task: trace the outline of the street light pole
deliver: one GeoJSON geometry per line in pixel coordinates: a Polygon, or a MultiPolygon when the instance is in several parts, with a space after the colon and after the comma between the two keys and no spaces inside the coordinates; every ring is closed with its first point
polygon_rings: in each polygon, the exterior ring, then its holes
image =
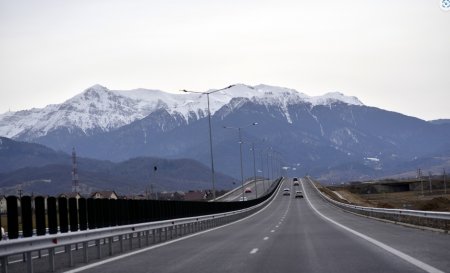
{"type": "Polygon", "coordinates": [[[216,198],[215,181],[215,175],[214,162],[213,155],[212,136],[211,116],[210,106],[209,95],[211,93],[206,93],[207,97],[208,116],[209,132],[209,137],[210,151],[211,171],[212,180],[213,194],[213,200],[217,199],[216,198]]]}
{"type": "Polygon", "coordinates": [[[240,166],[241,178],[242,196],[244,200],[245,198],[244,181],[243,171],[243,167],[242,150],[242,143],[241,128],[238,128],[239,135],[240,151],[240,166]]]}
{"type": "Polygon", "coordinates": [[[268,179],[268,187],[270,187],[270,149],[268,149],[267,152],[267,163],[268,179]]]}
{"type": "Polygon", "coordinates": [[[242,136],[241,131],[242,129],[247,127],[257,125],[258,123],[256,122],[254,122],[252,123],[242,127],[233,127],[225,126],[222,128],[229,129],[237,129],[238,131],[239,140],[240,148],[240,166],[241,178],[241,182],[242,194],[243,200],[245,199],[244,182],[243,168],[242,149],[242,136]]]}
{"type": "Polygon", "coordinates": [[[212,134],[211,117],[210,104],[209,95],[216,92],[231,88],[235,85],[230,85],[230,86],[220,89],[207,92],[199,92],[195,91],[181,90],[182,92],[191,93],[195,93],[203,95],[206,94],[207,98],[208,117],[209,133],[210,154],[211,168],[211,174],[213,193],[213,200],[217,199],[216,198],[215,181],[215,175],[214,162],[213,153],[212,134]]]}
{"type": "Polygon", "coordinates": [[[263,193],[267,192],[266,191],[265,186],[265,179],[264,175],[265,177],[264,170],[264,163],[263,150],[260,150],[261,164],[261,171],[263,182],[263,193]]]}
{"type": "Polygon", "coordinates": [[[253,141],[252,144],[253,157],[254,173],[254,177],[255,193],[257,199],[258,197],[257,187],[256,174],[256,165],[255,150],[255,146],[253,141]]]}

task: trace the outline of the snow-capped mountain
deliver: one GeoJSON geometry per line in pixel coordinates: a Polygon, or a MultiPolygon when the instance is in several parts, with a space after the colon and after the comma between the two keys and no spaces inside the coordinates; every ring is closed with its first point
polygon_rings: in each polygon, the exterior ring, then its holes
{"type": "MultiPolygon", "coordinates": [[[[100,85],[94,85],[78,95],[58,105],[50,105],[44,108],[5,113],[0,116],[0,136],[24,140],[33,140],[46,135],[53,131],[64,128],[70,132],[77,132],[88,135],[100,132],[107,132],[143,118],[154,112],[162,109],[166,110],[169,114],[182,117],[188,123],[203,117],[207,114],[207,101],[204,95],[196,93],[170,93],[157,90],[139,89],[126,91],[110,90],[100,85]]],[[[210,106],[212,115],[235,98],[244,98],[265,106],[278,105],[283,109],[288,122],[290,119],[287,106],[300,103],[306,103],[313,107],[319,105],[325,105],[340,102],[353,105],[363,105],[357,98],[346,96],[340,93],[329,93],[322,96],[311,97],[292,89],[263,85],[251,86],[238,84],[210,95],[210,106]]]]}
{"type": "MultiPolygon", "coordinates": [[[[247,177],[254,170],[249,162],[253,162],[249,148],[250,142],[255,142],[259,151],[258,163],[267,169],[267,151],[277,150],[284,164],[296,165],[297,175],[310,174],[331,180],[379,177],[430,165],[449,164],[450,160],[450,125],[446,123],[434,123],[365,105],[355,97],[346,96],[338,92],[312,97],[292,89],[262,85],[252,86],[237,84],[209,95],[212,117],[212,137],[216,169],[228,175],[239,177],[239,170],[236,158],[239,153],[236,130],[226,130],[224,126],[236,127],[258,122],[258,126],[244,129],[242,133],[244,144],[244,173],[247,177]]],[[[140,156],[168,158],[191,158],[208,165],[210,161],[207,110],[207,100],[205,95],[185,92],[171,93],[156,90],[138,89],[126,91],[113,90],[97,85],[59,105],[50,105],[42,109],[35,109],[0,115],[0,136],[39,143],[69,153],[74,146],[81,156],[105,160],[121,161],[140,156]]]]}

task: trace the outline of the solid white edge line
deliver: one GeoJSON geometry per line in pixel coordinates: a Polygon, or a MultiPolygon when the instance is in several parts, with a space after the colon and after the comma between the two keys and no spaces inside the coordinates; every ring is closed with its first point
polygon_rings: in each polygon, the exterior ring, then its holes
{"type": "Polygon", "coordinates": [[[387,245],[372,238],[337,222],[327,217],[321,213],[313,206],[308,197],[304,188],[303,183],[301,184],[304,194],[309,206],[313,209],[314,212],[326,220],[353,234],[381,248],[412,264],[427,272],[432,273],[446,273],[438,269],[419,260],[387,245]]]}
{"type": "Polygon", "coordinates": [[[194,237],[203,234],[219,229],[235,224],[248,219],[258,214],[263,211],[271,205],[277,196],[281,186],[280,186],[275,194],[275,196],[265,207],[258,211],[242,219],[229,223],[225,225],[210,229],[199,232],[166,242],[145,248],[134,251],[117,256],[84,266],[63,272],[68,273],[74,273],[83,271],[89,269],[111,262],[118,260],[138,254],[144,252],[158,248],[164,246],[180,241],[194,237]]]}

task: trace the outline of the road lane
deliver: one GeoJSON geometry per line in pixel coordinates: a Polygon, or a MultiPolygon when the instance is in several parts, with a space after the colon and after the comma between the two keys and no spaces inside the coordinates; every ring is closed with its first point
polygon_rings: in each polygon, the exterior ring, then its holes
{"type": "Polygon", "coordinates": [[[390,246],[406,254],[446,272],[450,272],[450,235],[444,233],[425,230],[384,222],[374,219],[355,215],[344,211],[324,201],[312,187],[309,180],[302,179],[302,183],[304,190],[312,204],[325,216],[337,222],[354,230],[362,233],[382,243],[390,246]]]}
{"type": "MultiPolygon", "coordinates": [[[[295,199],[293,195],[284,197],[280,191],[269,207],[256,215],[239,222],[157,248],[87,269],[81,272],[145,272],[254,272],[390,272],[424,272],[420,268],[349,232],[331,223],[320,216],[309,206],[305,199],[295,199]]],[[[364,228],[377,222],[382,230],[401,238],[405,228],[345,213],[327,204],[316,195],[308,183],[302,181],[305,192],[314,206],[326,215],[331,215],[335,221],[357,222],[352,228],[364,228]]],[[[438,255],[435,261],[425,261],[447,272],[450,268],[442,259],[448,260],[448,251],[446,259],[438,255]]],[[[439,249],[443,245],[439,244],[430,253],[446,251],[446,247],[439,249]]],[[[283,181],[281,189],[292,186],[292,180],[283,181]]],[[[432,232],[417,231],[427,238],[432,232]]],[[[442,237],[448,242],[449,235],[442,237]]],[[[427,245],[433,249],[434,244],[427,245]]],[[[431,235],[432,240],[437,240],[431,235]]]]}

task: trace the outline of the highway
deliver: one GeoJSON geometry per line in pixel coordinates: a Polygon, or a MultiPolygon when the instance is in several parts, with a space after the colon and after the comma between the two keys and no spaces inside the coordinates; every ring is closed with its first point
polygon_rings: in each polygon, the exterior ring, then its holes
{"type": "MultiPolygon", "coordinates": [[[[245,197],[249,200],[254,199],[261,196],[269,188],[273,181],[272,179],[271,181],[265,180],[258,180],[257,178],[256,184],[256,188],[254,180],[246,182],[244,185],[244,189],[248,188],[252,189],[250,193],[245,193],[245,197]]],[[[242,196],[242,186],[239,186],[231,191],[225,197],[220,200],[222,201],[239,201],[241,196],[242,196]]]]}
{"type": "Polygon", "coordinates": [[[300,187],[293,187],[291,180],[286,179],[280,189],[288,188],[304,190],[305,199],[295,199],[291,196],[282,196],[280,191],[274,200],[263,210],[240,221],[207,231],[174,240],[84,266],[67,272],[188,272],[192,273],[221,272],[265,272],[269,273],[278,272],[359,272],[450,272],[450,235],[446,234],[396,225],[358,216],[344,212],[330,205],[321,199],[308,181],[302,178],[300,187]]]}

